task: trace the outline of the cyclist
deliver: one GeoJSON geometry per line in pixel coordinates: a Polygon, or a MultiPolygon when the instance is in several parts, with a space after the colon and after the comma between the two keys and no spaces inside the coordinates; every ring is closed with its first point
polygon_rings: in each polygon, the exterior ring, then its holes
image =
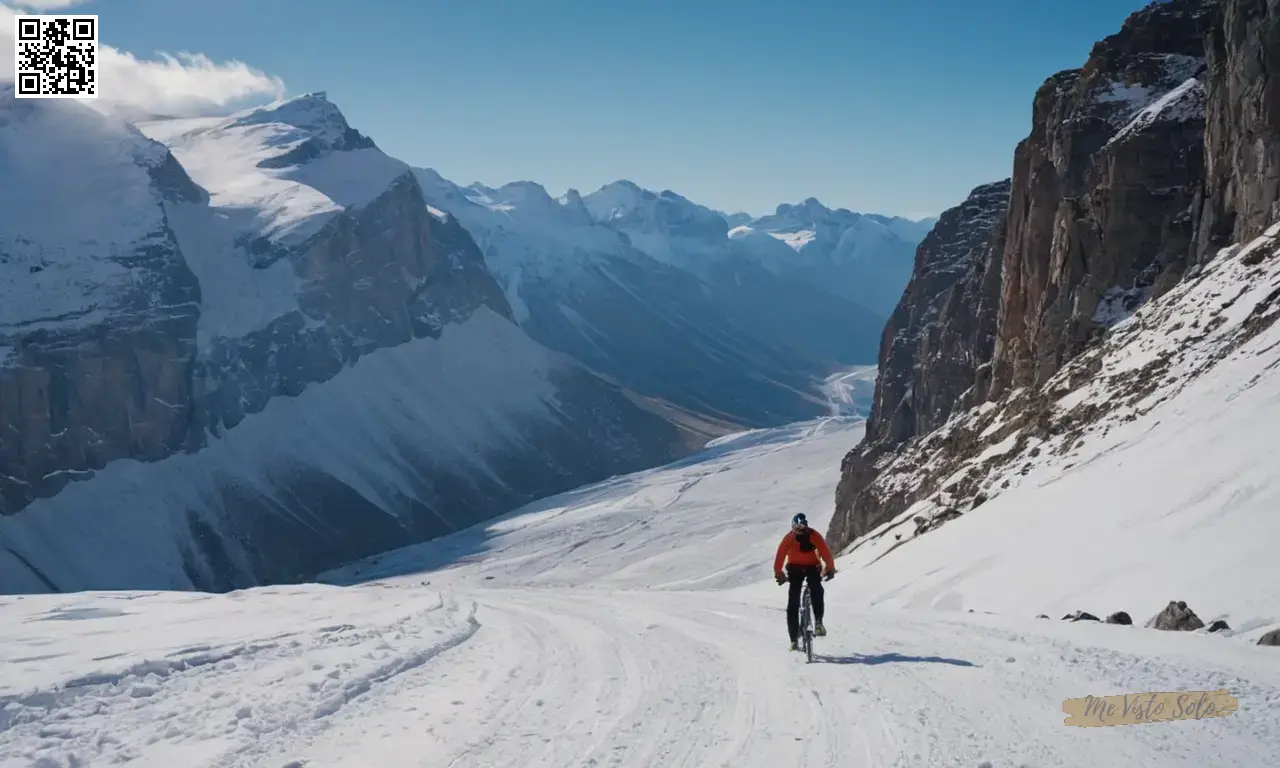
{"type": "Polygon", "coordinates": [[[799,513],[792,518],[791,531],[783,538],[778,547],[774,563],[775,579],[779,585],[786,583],[790,585],[786,616],[792,651],[798,650],[799,622],[799,602],[804,581],[808,581],[815,624],[815,636],[826,636],[826,631],[823,622],[825,609],[822,577],[832,578],[836,571],[834,561],[827,544],[821,534],[809,527],[805,514],[799,513]]]}

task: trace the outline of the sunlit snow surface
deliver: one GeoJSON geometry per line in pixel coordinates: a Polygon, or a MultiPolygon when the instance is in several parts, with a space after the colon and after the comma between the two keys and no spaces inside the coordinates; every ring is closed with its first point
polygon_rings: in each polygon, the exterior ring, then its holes
{"type": "MultiPolygon", "coordinates": [[[[785,651],[784,593],[768,580],[772,551],[795,510],[825,524],[841,456],[860,437],[860,421],[833,419],[726,438],[685,462],[564,494],[460,534],[348,567],[326,578],[355,586],[278,587],[224,595],[111,593],[3,599],[0,766],[129,765],[159,768],[438,766],[879,766],[1277,765],[1280,755],[1280,671],[1275,651],[1227,637],[1039,620],[1024,612],[1005,615],[864,607],[875,570],[848,563],[828,588],[828,637],[818,640],[818,665],[785,651]],[[1241,710],[1229,718],[1109,729],[1064,728],[1061,700],[1078,696],[1223,687],[1241,699],[1241,710]]],[[[1171,588],[1203,571],[1204,560],[1164,564],[1171,588]]],[[[1052,573],[1032,574],[1007,587],[1054,583],[1052,573]]],[[[1046,552],[1057,544],[1047,535],[1021,544],[1046,552]]],[[[1161,588],[1134,612],[1166,594],[1161,588]]]]}

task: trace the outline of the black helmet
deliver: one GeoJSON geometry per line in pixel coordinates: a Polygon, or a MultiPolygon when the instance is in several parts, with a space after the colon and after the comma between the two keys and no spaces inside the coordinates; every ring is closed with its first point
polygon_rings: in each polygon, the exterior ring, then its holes
{"type": "Polygon", "coordinates": [[[791,520],[792,527],[808,527],[808,523],[805,514],[801,513],[797,513],[791,520]]]}

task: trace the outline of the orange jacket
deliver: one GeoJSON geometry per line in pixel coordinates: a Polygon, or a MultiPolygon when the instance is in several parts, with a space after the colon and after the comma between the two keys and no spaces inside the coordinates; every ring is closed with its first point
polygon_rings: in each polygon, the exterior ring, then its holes
{"type": "Polygon", "coordinates": [[[830,569],[834,571],[834,561],[825,540],[818,531],[810,528],[809,533],[813,548],[806,552],[801,550],[798,540],[793,532],[788,532],[779,544],[775,558],[774,567],[775,574],[781,578],[783,574],[784,563],[800,566],[809,566],[822,565],[824,560],[830,569]]]}

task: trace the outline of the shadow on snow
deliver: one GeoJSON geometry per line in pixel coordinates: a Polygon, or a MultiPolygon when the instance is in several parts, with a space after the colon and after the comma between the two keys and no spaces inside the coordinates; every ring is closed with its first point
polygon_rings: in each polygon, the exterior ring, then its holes
{"type": "Polygon", "coordinates": [[[814,662],[837,664],[847,664],[876,665],[892,663],[928,663],[943,664],[961,667],[977,667],[978,665],[966,660],[935,656],[911,656],[894,653],[867,655],[856,654],[849,656],[828,656],[814,653],[814,662]]]}

